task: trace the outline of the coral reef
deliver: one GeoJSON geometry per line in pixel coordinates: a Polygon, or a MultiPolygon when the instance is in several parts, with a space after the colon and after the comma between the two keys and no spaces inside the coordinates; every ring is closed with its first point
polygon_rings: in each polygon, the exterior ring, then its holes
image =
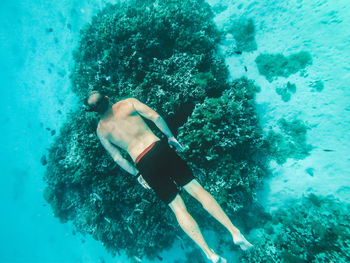
{"type": "Polygon", "coordinates": [[[320,80],[312,82],[310,86],[313,89],[310,91],[314,91],[316,90],[317,92],[321,92],[324,88],[324,82],[320,80]]]}
{"type": "Polygon", "coordinates": [[[233,36],[236,42],[236,48],[235,48],[234,52],[249,52],[257,50],[257,45],[255,39],[255,26],[253,20],[254,19],[242,17],[233,21],[229,28],[225,31],[228,33],[231,33],[233,36]]]}
{"type": "Polygon", "coordinates": [[[269,221],[267,221],[263,228],[255,230],[254,236],[251,234],[251,242],[255,244],[254,249],[242,254],[240,262],[283,262],[287,263],[304,262],[349,262],[350,258],[349,253],[350,239],[350,206],[339,202],[338,200],[331,196],[324,197],[311,194],[298,200],[292,200],[283,207],[272,213],[269,221]]]}
{"type": "Polygon", "coordinates": [[[213,16],[210,6],[203,1],[170,1],[162,0],[156,4],[151,1],[134,1],[127,4],[108,5],[83,29],[79,46],[74,52],[75,65],[71,75],[73,91],[83,100],[90,90],[95,89],[103,91],[113,99],[117,100],[125,96],[133,96],[143,99],[153,107],[161,104],[160,113],[164,115],[174,113],[184,101],[190,101],[203,100],[206,95],[220,94],[225,87],[225,78],[227,78],[227,70],[222,58],[215,56],[216,46],[222,35],[217,29],[212,20],[213,16]],[[213,75],[204,85],[196,85],[197,77],[199,73],[213,75]]]}
{"type": "Polygon", "coordinates": [[[217,199],[225,208],[237,210],[241,208],[248,199],[254,196],[254,188],[259,181],[266,173],[262,165],[267,160],[262,160],[261,150],[267,147],[266,142],[263,140],[262,131],[258,124],[257,117],[254,106],[254,101],[255,93],[261,89],[254,85],[252,81],[245,78],[241,78],[232,82],[229,89],[225,90],[220,98],[206,98],[203,103],[198,103],[195,108],[192,114],[184,125],[178,129],[178,137],[185,147],[185,151],[182,153],[184,158],[197,169],[205,171],[199,175],[199,179],[202,183],[217,199]]]}
{"type": "Polygon", "coordinates": [[[291,98],[291,93],[295,93],[296,91],[296,85],[292,83],[288,82],[287,83],[285,86],[281,87],[277,87],[276,89],[276,93],[281,96],[281,97],[284,102],[288,102],[291,98]]]}
{"type": "Polygon", "coordinates": [[[242,52],[251,52],[257,50],[257,44],[255,40],[255,26],[252,18],[241,17],[238,19],[230,18],[228,22],[225,23],[224,27],[224,31],[228,36],[232,35],[234,42],[226,52],[226,55],[230,56],[236,54],[242,54],[242,52]]]}
{"type": "Polygon", "coordinates": [[[280,133],[270,130],[266,136],[266,140],[269,141],[268,148],[269,146],[269,152],[272,158],[275,159],[278,164],[282,164],[286,162],[287,158],[303,159],[311,153],[309,153],[314,147],[311,145],[306,143],[306,137],[307,129],[310,129],[303,121],[296,119],[290,122],[286,121],[284,118],[278,119],[278,125],[282,133],[280,133]]]}
{"type": "MultiPolygon", "coordinates": [[[[81,38],[78,46],[73,53],[75,63],[70,74],[73,91],[82,103],[91,90],[99,90],[115,101],[134,96],[151,107],[164,117],[181,144],[185,146],[185,151],[180,153],[194,170],[199,181],[214,195],[230,217],[243,213],[250,214],[251,220],[258,217],[248,210],[256,199],[256,187],[268,173],[266,166],[270,149],[277,153],[276,145],[269,146],[258,123],[254,98],[259,89],[252,81],[244,78],[228,82],[228,71],[223,58],[217,54],[218,44],[224,34],[218,31],[212,19],[214,15],[209,6],[204,0],[177,0],[141,1],[131,0],[112,5],[108,3],[81,31],[81,38]]],[[[71,111],[50,148],[44,179],[47,185],[43,196],[51,206],[55,216],[63,222],[72,221],[77,231],[91,236],[102,243],[110,253],[115,254],[122,250],[133,260],[139,261],[144,257],[155,259],[161,251],[170,247],[178,238],[190,248],[194,246],[193,241],[179,228],[173,213],[150,191],[145,191],[136,179],[116,165],[100,143],[95,133],[97,121],[97,116],[80,108],[71,111]]],[[[200,226],[210,227],[223,236],[224,228],[208,216],[198,203],[184,196],[185,201],[200,226]]],[[[157,136],[163,136],[153,123],[144,119],[157,136]]],[[[289,137],[298,128],[286,124],[289,137]]],[[[251,230],[252,225],[242,220],[240,224],[251,230]]],[[[127,152],[122,152],[123,157],[133,163],[127,152]]]]}
{"type": "Polygon", "coordinates": [[[298,53],[292,54],[286,58],[283,54],[277,53],[279,54],[261,54],[257,57],[255,61],[257,65],[260,74],[266,77],[269,82],[272,82],[276,77],[280,76],[286,78],[295,73],[303,69],[307,66],[312,64],[312,58],[309,52],[305,51],[301,51],[298,53]]]}
{"type": "Polygon", "coordinates": [[[225,4],[220,1],[220,2],[217,3],[212,6],[212,9],[215,14],[218,14],[224,11],[228,8],[227,4],[225,4]]]}

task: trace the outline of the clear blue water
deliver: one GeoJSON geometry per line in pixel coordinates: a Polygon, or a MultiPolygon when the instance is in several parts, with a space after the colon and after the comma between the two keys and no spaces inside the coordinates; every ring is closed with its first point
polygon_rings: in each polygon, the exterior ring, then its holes
{"type": "MultiPolygon", "coordinates": [[[[107,2],[114,1],[27,1],[1,0],[0,5],[0,69],[2,97],[0,123],[0,162],[2,169],[0,198],[2,214],[0,221],[2,228],[0,239],[0,262],[128,262],[125,256],[113,259],[98,242],[87,236],[73,235],[71,224],[61,224],[43,199],[42,192],[45,186],[42,178],[45,168],[40,164],[40,159],[54,139],[50,130],[58,131],[69,109],[76,107],[76,98],[71,91],[68,75],[72,62],[71,52],[79,38],[79,29],[107,2]]],[[[266,182],[258,197],[267,210],[272,211],[283,206],[285,201],[292,198],[299,198],[307,193],[331,194],[344,202],[349,203],[350,175],[350,87],[350,2],[346,0],[338,1],[312,0],[311,1],[238,1],[234,3],[223,1],[229,7],[215,17],[215,21],[221,29],[229,19],[242,16],[253,18],[256,28],[257,51],[245,53],[240,56],[227,56],[226,60],[233,78],[245,75],[254,80],[262,89],[255,99],[261,110],[261,123],[265,128],[273,126],[280,117],[298,117],[314,127],[307,134],[307,142],[318,147],[306,159],[296,161],[290,158],[283,166],[271,162],[270,167],[274,176],[266,182]],[[306,77],[295,74],[286,79],[281,77],[271,83],[259,74],[254,58],[261,53],[282,53],[286,55],[306,49],[313,55],[313,65],[308,68],[306,77]],[[283,85],[289,81],[295,83],[298,90],[288,103],[284,103],[273,87],[277,85],[283,85]],[[311,91],[310,84],[322,79],[325,87],[322,92],[311,91]],[[314,168],[315,176],[305,176],[305,168],[314,168]],[[321,149],[332,149],[334,152],[326,152],[321,149]]],[[[162,254],[164,258],[178,259],[182,252],[173,249],[162,254]]],[[[222,44],[224,49],[231,44],[229,38],[222,44]]],[[[213,6],[218,1],[209,1],[213,6]]]]}

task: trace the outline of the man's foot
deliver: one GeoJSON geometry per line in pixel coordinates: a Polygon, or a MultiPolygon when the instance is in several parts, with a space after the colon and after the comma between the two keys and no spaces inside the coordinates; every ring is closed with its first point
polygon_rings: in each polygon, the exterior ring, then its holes
{"type": "Polygon", "coordinates": [[[239,232],[238,233],[233,235],[233,241],[235,244],[240,246],[242,250],[247,250],[254,246],[253,245],[247,241],[243,235],[239,232]]]}
{"type": "Polygon", "coordinates": [[[211,249],[209,249],[213,252],[212,253],[208,258],[210,260],[214,263],[225,263],[227,262],[226,259],[218,255],[211,249]]]}

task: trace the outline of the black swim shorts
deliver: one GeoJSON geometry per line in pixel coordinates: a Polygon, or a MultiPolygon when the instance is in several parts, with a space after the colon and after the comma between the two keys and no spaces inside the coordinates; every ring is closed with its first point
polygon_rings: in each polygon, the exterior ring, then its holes
{"type": "Polygon", "coordinates": [[[178,187],[181,187],[185,185],[195,178],[191,169],[187,164],[168,143],[166,138],[162,138],[161,140],[155,142],[151,149],[146,152],[136,164],[136,167],[140,172],[142,176],[147,183],[154,191],[158,198],[160,198],[165,204],[169,204],[176,196],[179,191],[178,187]]]}

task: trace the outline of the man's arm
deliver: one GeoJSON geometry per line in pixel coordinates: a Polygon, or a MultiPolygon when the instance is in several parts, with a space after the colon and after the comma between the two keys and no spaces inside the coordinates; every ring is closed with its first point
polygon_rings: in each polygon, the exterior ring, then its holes
{"type": "Polygon", "coordinates": [[[104,137],[101,133],[97,132],[97,134],[101,142],[104,147],[110,154],[115,162],[121,167],[129,173],[136,176],[138,172],[138,170],[132,165],[131,165],[129,161],[124,158],[123,157],[118,149],[109,142],[109,140],[104,137]]]}
{"type": "Polygon", "coordinates": [[[168,139],[172,137],[174,137],[171,131],[162,117],[155,111],[135,98],[130,98],[129,100],[131,101],[135,109],[139,114],[148,119],[154,122],[159,129],[166,135],[168,139]]]}
{"type": "Polygon", "coordinates": [[[130,98],[130,100],[134,107],[137,112],[141,115],[153,121],[160,130],[166,135],[168,139],[168,143],[173,146],[180,151],[184,150],[181,144],[176,140],[171,131],[162,117],[156,112],[152,109],[135,98],[130,98]]]}

